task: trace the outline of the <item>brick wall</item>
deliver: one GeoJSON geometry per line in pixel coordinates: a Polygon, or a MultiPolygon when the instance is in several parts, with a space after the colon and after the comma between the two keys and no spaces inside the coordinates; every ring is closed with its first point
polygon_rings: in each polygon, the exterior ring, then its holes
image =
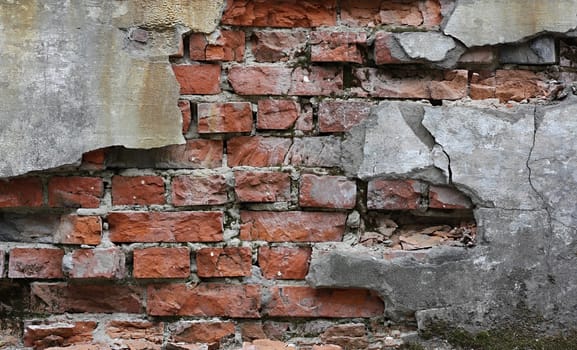
{"type": "MultiPolygon", "coordinates": [[[[414,331],[414,324],[390,325],[383,319],[384,302],[374,291],[356,289],[312,289],[305,280],[313,248],[333,243],[386,247],[384,258],[441,244],[473,247],[475,227],[469,198],[453,188],[411,178],[348,178],[343,169],[342,146],[346,133],[369,117],[371,107],[386,99],[420,100],[437,105],[453,100],[490,99],[491,103],[518,103],[534,98],[554,98],[560,90],[550,81],[564,76],[547,70],[548,66],[499,62],[499,48],[485,47],[463,51],[450,67],[426,58],[400,57],[394,54],[403,33],[438,33],[451,1],[424,0],[402,1],[293,1],[229,0],[217,31],[210,34],[191,33],[183,36],[183,51],[170,59],[181,90],[182,130],[187,143],[154,150],[102,149],[85,154],[82,164],[0,181],[0,312],[4,340],[37,349],[83,344],[85,349],[113,347],[135,349],[196,349],[193,344],[208,344],[209,349],[241,347],[241,342],[264,338],[291,342],[305,349],[322,349],[316,344],[334,344],[323,349],[377,349],[402,343],[400,335],[414,331]]],[[[568,53],[572,42],[560,42],[568,53]]],[[[560,65],[572,65],[567,57],[560,65]]]]}

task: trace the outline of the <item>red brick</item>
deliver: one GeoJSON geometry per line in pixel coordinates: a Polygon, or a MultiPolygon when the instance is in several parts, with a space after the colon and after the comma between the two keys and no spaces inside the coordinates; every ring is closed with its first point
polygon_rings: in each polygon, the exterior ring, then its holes
{"type": "Polygon", "coordinates": [[[171,248],[159,247],[151,247],[153,248],[135,249],[133,253],[133,276],[136,278],[188,278],[190,274],[190,250],[185,247],[175,247],[171,248]]]}
{"type": "Polygon", "coordinates": [[[205,176],[191,176],[185,175],[174,177],[172,184],[172,201],[173,205],[178,206],[205,205],[214,205],[223,204],[228,202],[227,188],[226,181],[223,175],[216,174],[205,176]]]}
{"type": "Polygon", "coordinates": [[[104,188],[102,179],[94,177],[52,177],[48,184],[48,202],[51,207],[72,207],[95,208],[99,207],[104,188]]]}
{"type": "Polygon", "coordinates": [[[324,101],[319,104],[318,116],[319,120],[319,130],[322,132],[344,132],[349,130],[367,118],[370,114],[372,104],[370,102],[360,101],[324,101]]]}
{"type": "Polygon", "coordinates": [[[79,249],[66,256],[65,260],[66,264],[65,266],[68,270],[68,277],[82,279],[90,278],[103,279],[122,279],[125,275],[125,257],[123,252],[118,248],[97,248],[93,249],[79,249]]]}
{"type": "Polygon", "coordinates": [[[190,102],[187,100],[178,100],[178,105],[181,111],[182,117],[182,133],[185,134],[189,131],[192,120],[190,102]]]}
{"type": "Polygon", "coordinates": [[[114,242],[124,243],[133,242],[215,242],[222,241],[223,237],[223,216],[222,212],[113,212],[108,215],[108,221],[110,225],[110,240],[114,242]]]}
{"type": "Polygon", "coordinates": [[[288,92],[289,95],[306,96],[330,96],[342,93],[343,85],[343,73],[341,68],[331,67],[324,67],[314,66],[308,69],[302,68],[297,68],[293,71],[291,87],[288,92]]]}
{"type": "Polygon", "coordinates": [[[374,57],[376,65],[389,64],[397,64],[402,63],[399,59],[395,58],[392,53],[392,48],[398,46],[395,38],[393,33],[380,31],[375,35],[374,46],[374,57]]]}
{"type": "Polygon", "coordinates": [[[315,207],[330,208],[349,209],[354,208],[356,201],[356,183],[342,176],[318,176],[310,174],[304,174],[301,178],[299,201],[300,206],[305,207],[315,207]]]}
{"type": "Polygon", "coordinates": [[[368,209],[402,210],[407,210],[418,209],[420,205],[423,185],[419,182],[412,180],[387,180],[377,179],[368,182],[367,205],[368,209]]]}
{"type": "Polygon", "coordinates": [[[217,168],[222,166],[223,150],[223,141],[217,140],[193,139],[195,140],[187,140],[186,145],[176,145],[163,148],[164,151],[157,165],[162,168],[217,168]]]}
{"type": "Polygon", "coordinates": [[[456,189],[448,187],[438,186],[432,185],[429,189],[429,207],[437,209],[469,209],[473,206],[469,198],[461,192],[456,189]]]}
{"type": "Polygon", "coordinates": [[[42,181],[38,178],[18,178],[6,181],[0,180],[0,208],[15,207],[39,207],[43,205],[43,190],[42,181]]]}
{"type": "Polygon", "coordinates": [[[198,131],[200,134],[207,133],[221,133],[244,132],[248,132],[252,131],[253,122],[252,113],[252,107],[250,102],[229,102],[227,103],[200,103],[197,105],[198,123],[198,131]]]}
{"type": "Polygon", "coordinates": [[[62,267],[62,259],[64,255],[64,251],[60,249],[48,248],[13,248],[10,252],[8,275],[9,278],[27,278],[48,279],[63,278],[62,267]]]}
{"type": "Polygon", "coordinates": [[[342,32],[328,32],[319,31],[310,33],[311,55],[311,62],[344,62],[363,63],[363,58],[361,52],[360,47],[366,45],[367,38],[366,33],[342,32]]]}
{"type": "Polygon", "coordinates": [[[298,118],[300,113],[300,104],[296,101],[287,99],[283,100],[262,99],[258,101],[258,107],[257,128],[267,130],[283,130],[290,129],[294,124],[298,118]]]}
{"type": "Polygon", "coordinates": [[[36,349],[43,349],[55,346],[66,346],[81,343],[91,342],[93,339],[93,333],[96,328],[97,323],[93,321],[64,322],[38,321],[26,322],[23,337],[24,346],[36,349]]]}
{"type": "Polygon", "coordinates": [[[288,28],[299,27],[307,27],[332,26],[336,24],[336,0],[283,0],[274,2],[263,0],[232,0],[228,2],[221,20],[223,24],[239,26],[266,27],[284,27],[288,28]]]}
{"type": "Polygon", "coordinates": [[[112,181],[112,201],[113,205],[142,205],[165,204],[164,190],[165,191],[163,178],[159,176],[113,176],[112,181]]]}
{"type": "Polygon", "coordinates": [[[220,81],[221,67],[217,64],[195,64],[193,65],[173,65],[172,67],[177,80],[180,85],[180,93],[185,95],[206,94],[217,94],[221,92],[220,81]]]}
{"type": "Polygon", "coordinates": [[[242,61],[244,57],[245,41],[245,33],[241,31],[220,30],[208,35],[200,33],[193,33],[190,37],[190,57],[192,60],[203,61],[242,61]]]}
{"type": "Polygon", "coordinates": [[[161,322],[139,321],[126,321],[114,320],[107,323],[105,333],[111,338],[116,340],[115,344],[121,339],[140,341],[143,346],[138,347],[133,343],[119,342],[125,345],[129,349],[159,349],[164,339],[164,324],[161,322]]]}
{"type": "Polygon", "coordinates": [[[251,166],[260,167],[282,165],[287,154],[291,144],[291,140],[286,138],[255,136],[243,136],[230,139],[227,143],[228,167],[241,166],[251,166]]]}
{"type": "Polygon", "coordinates": [[[432,81],[429,83],[430,97],[437,100],[456,100],[461,99],[467,96],[468,82],[468,72],[465,70],[455,70],[453,71],[448,71],[444,73],[443,80],[439,81],[432,81]]]}
{"type": "Polygon", "coordinates": [[[184,316],[219,317],[258,318],[260,306],[260,285],[238,285],[211,283],[197,285],[177,284],[149,285],[147,291],[148,298],[147,307],[147,313],[152,316],[184,316]]]}
{"type": "Polygon", "coordinates": [[[440,25],[442,20],[440,0],[382,0],[378,1],[372,0],[343,0],[341,3],[341,17],[342,23],[347,25],[362,26],[389,25],[403,25],[430,28],[440,25]]]}
{"type": "Polygon", "coordinates": [[[296,279],[304,279],[308,272],[310,256],[312,251],[310,247],[270,247],[264,246],[259,249],[258,259],[259,265],[265,278],[270,279],[281,279],[285,280],[296,279]]]}
{"type": "Polygon", "coordinates": [[[102,221],[100,217],[94,216],[62,215],[60,221],[60,223],[57,230],[54,235],[54,242],[62,244],[93,245],[97,245],[101,243],[102,227],[102,221]]]}
{"type": "Polygon", "coordinates": [[[534,72],[522,70],[497,70],[495,74],[495,80],[496,86],[495,95],[501,102],[516,101],[522,101],[531,98],[543,98],[547,97],[548,93],[546,78],[540,76],[534,72]]]}
{"type": "Polygon", "coordinates": [[[347,324],[340,324],[329,327],[320,337],[323,343],[336,344],[340,346],[338,349],[367,349],[369,346],[369,340],[367,334],[367,330],[365,324],[353,323],[349,323],[347,324]]]}
{"type": "Polygon", "coordinates": [[[340,241],[344,233],[347,214],[343,213],[329,212],[302,212],[298,211],[286,212],[246,211],[241,211],[241,226],[240,235],[242,240],[262,240],[272,242],[311,242],[340,241]]]}
{"type": "Polygon", "coordinates": [[[302,31],[291,30],[290,32],[278,31],[258,31],[254,32],[251,41],[253,54],[257,62],[280,62],[295,58],[299,54],[303,52],[307,44],[306,37],[306,33],[302,31]]]}
{"type": "Polygon", "coordinates": [[[178,324],[177,323],[175,331],[171,332],[170,340],[175,342],[196,343],[206,343],[211,344],[216,343],[217,345],[225,338],[234,336],[235,332],[235,324],[232,322],[182,322],[178,324]]]}
{"type": "Polygon", "coordinates": [[[264,339],[268,337],[264,332],[262,322],[243,322],[240,326],[240,332],[242,336],[242,341],[251,341],[257,339],[264,339]]]}
{"type": "Polygon", "coordinates": [[[98,149],[83,154],[82,159],[81,169],[86,170],[102,170],[106,168],[105,163],[105,158],[106,154],[104,149],[98,149]]]}
{"type": "Polygon", "coordinates": [[[287,67],[267,66],[235,66],[229,69],[228,79],[235,93],[242,95],[287,95],[291,86],[291,77],[292,69],[287,67]]]}
{"type": "Polygon", "coordinates": [[[263,307],[263,313],[269,316],[276,317],[331,317],[335,318],[362,317],[375,317],[382,316],[384,311],[384,306],[382,300],[371,291],[355,289],[315,289],[307,287],[295,286],[274,286],[271,291],[272,296],[270,301],[263,307]]]}
{"type": "Polygon", "coordinates": [[[252,256],[251,248],[245,247],[238,248],[236,247],[230,247],[228,248],[203,248],[197,251],[196,255],[197,273],[199,277],[230,277],[251,276],[252,256]]]}
{"type": "Polygon", "coordinates": [[[93,313],[113,313],[117,312],[134,313],[140,313],[143,308],[143,291],[139,286],[119,285],[107,285],[52,283],[40,283],[36,282],[31,284],[31,291],[32,309],[34,312],[47,313],[82,313],[86,312],[93,313]]]}
{"type": "Polygon", "coordinates": [[[290,200],[290,189],[291,183],[289,174],[281,172],[263,172],[241,171],[235,171],[235,191],[238,201],[243,202],[271,202],[286,201],[290,200]]]}

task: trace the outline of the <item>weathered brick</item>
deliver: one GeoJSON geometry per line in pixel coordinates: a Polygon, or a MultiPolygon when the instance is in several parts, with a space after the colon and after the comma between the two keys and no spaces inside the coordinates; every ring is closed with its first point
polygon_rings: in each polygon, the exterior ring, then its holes
{"type": "Polygon", "coordinates": [[[114,242],[216,242],[223,240],[223,216],[222,212],[113,212],[108,215],[108,221],[110,225],[110,240],[114,242]]]}
{"type": "Polygon", "coordinates": [[[430,98],[438,100],[456,100],[464,98],[467,96],[468,77],[468,72],[465,70],[444,71],[443,79],[439,81],[432,80],[429,84],[430,98]]]}
{"type": "Polygon", "coordinates": [[[103,182],[101,178],[91,177],[82,177],[74,176],[72,177],[54,177],[49,180],[48,187],[48,202],[51,207],[72,207],[95,208],[100,205],[100,200],[103,194],[103,182]]]}
{"type": "Polygon", "coordinates": [[[8,278],[27,278],[48,279],[63,278],[62,267],[62,259],[64,255],[64,251],[60,249],[50,248],[12,248],[10,252],[8,271],[8,278]]]}
{"type": "Polygon", "coordinates": [[[286,138],[255,136],[243,136],[230,139],[227,143],[228,167],[243,166],[251,166],[260,167],[282,165],[291,144],[291,140],[286,138]]]}
{"type": "Polygon", "coordinates": [[[209,35],[198,33],[194,33],[190,35],[190,59],[200,61],[242,61],[244,57],[245,41],[245,33],[241,31],[220,30],[214,32],[209,35]]]}
{"type": "Polygon", "coordinates": [[[54,321],[34,321],[25,323],[23,339],[24,346],[36,349],[43,349],[56,346],[66,346],[81,343],[91,342],[93,339],[93,333],[96,328],[97,323],[93,321],[62,322],[54,321]]]}
{"type": "Polygon", "coordinates": [[[323,136],[321,137],[312,137],[294,138],[293,143],[287,155],[285,163],[292,165],[310,167],[341,167],[341,143],[339,138],[332,136],[323,136]]]}
{"type": "Polygon", "coordinates": [[[291,77],[292,69],[287,67],[267,66],[234,66],[229,69],[228,79],[235,93],[242,95],[287,95],[291,86],[291,77]]]}
{"type": "Polygon", "coordinates": [[[343,0],[341,3],[341,20],[343,24],[358,26],[393,25],[403,25],[430,28],[440,25],[442,21],[440,0],[382,0],[378,1],[372,0],[343,0]]]}
{"type": "Polygon", "coordinates": [[[306,132],[310,132],[314,130],[313,109],[311,104],[304,104],[300,115],[295,125],[295,129],[306,132]]]}
{"type": "Polygon", "coordinates": [[[341,68],[333,67],[326,67],[314,66],[307,69],[303,68],[296,68],[292,73],[291,82],[291,86],[288,92],[289,95],[306,96],[330,96],[342,93],[343,85],[343,72],[341,68]]]}
{"type": "Polygon", "coordinates": [[[429,189],[429,207],[437,209],[468,209],[472,207],[471,200],[461,192],[456,189],[448,187],[438,186],[432,185],[429,189]]]}
{"type": "Polygon", "coordinates": [[[93,249],[78,249],[67,255],[64,259],[64,267],[68,272],[68,277],[80,279],[90,278],[103,279],[122,279],[125,275],[125,257],[123,252],[118,248],[95,248],[93,249]]]}
{"type": "Polygon", "coordinates": [[[369,341],[365,324],[350,323],[348,324],[340,324],[329,327],[320,337],[323,343],[336,344],[345,349],[367,349],[369,345],[369,341]]]}
{"type": "Polygon", "coordinates": [[[420,182],[412,180],[389,180],[378,179],[372,180],[368,183],[367,206],[370,209],[399,210],[405,210],[418,209],[420,205],[423,185],[420,182]]]}
{"type": "Polygon", "coordinates": [[[345,317],[373,317],[382,316],[384,311],[384,306],[382,300],[371,291],[355,289],[314,289],[309,287],[293,286],[276,286],[271,289],[271,299],[263,308],[263,313],[269,316],[276,317],[332,317],[336,318],[345,317]]]}
{"type": "Polygon", "coordinates": [[[497,70],[495,74],[495,95],[501,102],[514,101],[520,101],[531,98],[544,98],[548,96],[548,92],[547,79],[534,72],[522,70],[497,70]]]}
{"type": "Polygon", "coordinates": [[[54,235],[54,243],[86,245],[96,245],[100,244],[102,232],[102,219],[96,216],[61,215],[60,223],[54,235]]]}
{"type": "Polygon", "coordinates": [[[251,38],[252,48],[252,52],[257,62],[280,62],[295,58],[298,54],[302,54],[305,48],[307,43],[306,39],[307,33],[302,31],[292,30],[290,32],[280,31],[255,31],[251,38]]]}
{"type": "Polygon", "coordinates": [[[290,190],[291,182],[289,173],[277,172],[235,171],[235,191],[238,201],[243,202],[269,202],[286,201],[290,200],[290,190]]]}
{"type": "Polygon", "coordinates": [[[258,101],[257,129],[270,130],[283,130],[290,129],[294,124],[298,118],[300,113],[300,105],[297,101],[285,99],[283,100],[262,99],[258,101]]]}
{"type": "Polygon", "coordinates": [[[105,162],[106,154],[105,149],[98,149],[83,154],[82,158],[81,169],[86,170],[101,170],[105,169],[105,162]]]}
{"type": "Polygon", "coordinates": [[[142,205],[165,204],[165,190],[163,178],[159,176],[113,176],[112,181],[112,201],[113,205],[142,205]]]}
{"type": "Polygon", "coordinates": [[[257,339],[264,339],[268,337],[264,332],[262,323],[257,321],[258,322],[244,322],[240,324],[240,330],[243,341],[251,341],[257,339]]]}
{"type": "Polygon", "coordinates": [[[43,194],[42,181],[38,178],[18,178],[6,181],[0,180],[0,208],[15,207],[39,207],[43,205],[43,194]]]}
{"type": "Polygon", "coordinates": [[[240,235],[242,240],[262,240],[272,242],[311,242],[340,241],[344,233],[347,213],[323,212],[302,212],[298,211],[286,212],[246,211],[241,211],[241,226],[240,235]]]}
{"type": "Polygon", "coordinates": [[[251,248],[245,247],[229,247],[227,248],[203,248],[197,251],[196,255],[197,273],[199,277],[230,277],[251,276],[252,256],[251,248]]]}
{"type": "Polygon", "coordinates": [[[183,322],[176,324],[173,331],[171,331],[170,340],[175,342],[198,343],[219,344],[223,338],[234,336],[235,332],[235,323],[227,321],[225,322],[183,322]]]}
{"type": "Polygon", "coordinates": [[[136,278],[187,278],[190,274],[190,252],[189,248],[183,247],[174,247],[170,248],[162,247],[150,247],[152,248],[135,249],[133,253],[133,276],[136,278]]]}
{"type": "Polygon", "coordinates": [[[318,176],[310,174],[304,174],[301,178],[299,201],[300,206],[305,207],[315,207],[330,208],[349,209],[354,208],[356,201],[356,183],[342,176],[318,176]]]}
{"type": "Polygon", "coordinates": [[[238,285],[214,283],[203,283],[198,285],[176,284],[149,285],[147,291],[147,313],[152,316],[177,316],[226,317],[256,318],[260,317],[259,311],[260,307],[260,285],[238,285]]]}
{"type": "Polygon", "coordinates": [[[247,102],[227,102],[223,103],[200,103],[197,105],[198,123],[198,133],[221,133],[244,132],[250,132],[253,126],[252,109],[251,103],[247,102]]]}
{"type": "Polygon", "coordinates": [[[128,321],[114,320],[107,323],[105,331],[110,338],[115,340],[115,343],[119,343],[130,349],[159,349],[164,339],[164,323],[160,322],[140,321],[128,321]]]}
{"type": "Polygon", "coordinates": [[[228,2],[221,20],[222,23],[228,25],[262,27],[285,27],[289,28],[298,27],[307,27],[332,26],[336,24],[336,0],[285,0],[272,2],[261,0],[235,0],[228,2]]]}
{"type": "Polygon", "coordinates": [[[319,130],[322,132],[344,132],[349,130],[370,116],[371,103],[363,101],[324,101],[319,104],[318,116],[319,122],[319,130]]]}
{"type": "Polygon", "coordinates": [[[367,39],[366,33],[316,31],[310,33],[311,55],[311,62],[344,62],[363,63],[363,58],[361,52],[360,47],[366,45],[367,39]]]}
{"type": "Polygon", "coordinates": [[[178,100],[178,105],[182,115],[182,133],[185,134],[189,131],[192,120],[191,109],[190,102],[187,100],[178,100]]]}
{"type": "Polygon", "coordinates": [[[468,50],[459,58],[459,63],[471,64],[480,65],[489,65],[494,63],[496,59],[495,48],[488,46],[484,47],[475,47],[468,50]]]}
{"type": "Polygon", "coordinates": [[[380,31],[376,33],[374,43],[374,60],[377,65],[388,64],[396,64],[403,63],[397,58],[393,56],[393,50],[398,48],[399,45],[396,40],[393,33],[384,31],[380,31]]]}
{"type": "Polygon", "coordinates": [[[177,80],[180,85],[180,93],[185,95],[206,94],[217,94],[221,92],[220,81],[221,68],[219,64],[194,64],[192,65],[173,65],[172,67],[177,80]]]}
{"type": "Polygon", "coordinates": [[[310,256],[312,251],[310,247],[270,247],[264,246],[259,249],[258,262],[264,277],[268,279],[281,279],[285,280],[296,279],[304,279],[308,272],[310,256]]]}
{"type": "Polygon", "coordinates": [[[61,283],[43,283],[37,282],[31,284],[31,292],[32,310],[36,312],[45,313],[82,313],[86,312],[95,313],[113,313],[117,312],[134,313],[140,313],[143,308],[143,290],[139,286],[119,285],[71,284],[61,283]]]}
{"type": "Polygon", "coordinates": [[[205,176],[192,176],[184,175],[173,177],[172,188],[172,201],[173,205],[178,206],[203,205],[212,205],[223,204],[228,202],[227,188],[226,181],[223,175],[214,174],[205,176]]]}

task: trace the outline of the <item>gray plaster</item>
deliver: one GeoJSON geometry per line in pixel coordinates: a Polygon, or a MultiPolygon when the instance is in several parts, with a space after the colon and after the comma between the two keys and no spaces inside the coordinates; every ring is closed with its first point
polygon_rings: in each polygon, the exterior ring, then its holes
{"type": "Polygon", "coordinates": [[[443,61],[447,56],[449,51],[457,47],[455,42],[451,37],[435,32],[406,32],[395,35],[399,43],[408,56],[414,59],[424,59],[433,62],[443,61]]]}
{"type": "Polygon", "coordinates": [[[549,64],[555,64],[557,61],[557,56],[555,39],[551,37],[540,37],[528,42],[516,45],[508,45],[499,49],[499,63],[522,64],[530,64],[534,65],[549,64]]]}

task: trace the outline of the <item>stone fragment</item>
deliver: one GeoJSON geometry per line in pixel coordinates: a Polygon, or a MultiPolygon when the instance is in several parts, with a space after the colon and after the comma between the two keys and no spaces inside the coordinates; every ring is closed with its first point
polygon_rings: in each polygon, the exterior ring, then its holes
{"type": "Polygon", "coordinates": [[[251,275],[252,259],[252,252],[250,247],[228,247],[226,248],[202,248],[196,252],[196,257],[197,273],[199,277],[238,277],[251,275]]]}
{"type": "Polygon", "coordinates": [[[223,204],[228,202],[227,185],[224,176],[219,174],[213,174],[205,176],[196,176],[182,175],[174,177],[172,183],[172,201],[173,205],[178,206],[207,205],[214,205],[223,204]]]}
{"type": "Polygon", "coordinates": [[[304,207],[335,208],[340,209],[352,209],[356,204],[356,196],[357,188],[355,182],[342,176],[318,176],[310,174],[304,174],[301,178],[301,182],[299,198],[299,206],[304,207]]]}
{"type": "Polygon", "coordinates": [[[574,19],[577,15],[577,2],[573,0],[564,0],[553,2],[545,2],[537,0],[490,0],[486,1],[458,1],[454,10],[444,28],[445,34],[452,36],[465,44],[467,47],[513,43],[542,32],[563,33],[577,28],[574,19]],[[503,20],[503,14],[508,14],[507,20],[503,20]]]}
{"type": "Polygon", "coordinates": [[[125,257],[123,251],[117,248],[96,248],[92,249],[78,249],[64,256],[63,261],[63,268],[67,273],[69,278],[80,279],[86,279],[90,278],[97,279],[121,279],[125,277],[125,257]]]}
{"type": "Polygon", "coordinates": [[[311,248],[307,247],[297,247],[293,248],[289,247],[270,247],[264,246],[259,249],[258,258],[258,263],[265,278],[270,279],[277,279],[281,280],[290,279],[304,279],[308,271],[309,261],[311,253],[311,248]]]}
{"type": "Polygon", "coordinates": [[[283,62],[294,58],[303,52],[307,43],[306,38],[306,33],[297,29],[293,29],[289,32],[281,31],[255,31],[251,38],[252,48],[252,52],[257,62],[283,62]]]}
{"type": "Polygon", "coordinates": [[[537,38],[528,42],[515,45],[509,45],[499,48],[499,63],[504,64],[521,64],[536,65],[555,64],[557,61],[557,51],[554,37],[545,36],[537,38]]]}
{"type": "Polygon", "coordinates": [[[154,316],[178,316],[224,317],[245,318],[256,318],[260,317],[259,311],[260,307],[260,285],[238,285],[214,283],[203,283],[195,286],[183,284],[169,284],[149,285],[147,291],[147,314],[154,316]]]}
{"type": "Polygon", "coordinates": [[[133,253],[133,276],[136,278],[188,278],[190,274],[190,252],[188,248],[184,247],[149,247],[151,248],[135,249],[133,253]]]}
{"type": "Polygon", "coordinates": [[[318,212],[303,212],[299,211],[285,212],[247,211],[241,211],[241,226],[240,235],[242,240],[262,240],[270,242],[309,242],[340,241],[345,229],[346,213],[318,212]]]}
{"type": "Polygon", "coordinates": [[[281,172],[271,172],[235,171],[235,191],[238,202],[280,202],[290,200],[290,189],[291,183],[289,174],[281,172]]]}
{"type": "Polygon", "coordinates": [[[298,118],[301,110],[300,105],[297,101],[286,99],[282,100],[262,99],[258,101],[257,129],[272,130],[283,130],[290,129],[294,124],[298,118]]]}
{"type": "Polygon", "coordinates": [[[201,103],[197,104],[198,130],[199,134],[214,133],[250,132],[253,126],[252,109],[251,103],[247,102],[228,102],[226,103],[201,103]]]}
{"type": "Polygon", "coordinates": [[[439,62],[451,59],[451,62],[445,64],[449,67],[453,66],[464,50],[460,49],[456,42],[450,37],[437,32],[406,32],[396,34],[395,36],[400,46],[404,51],[408,57],[414,60],[422,60],[430,62],[439,62]],[[453,52],[452,58],[449,57],[451,51],[459,51],[457,52],[453,52]]]}
{"type": "Polygon", "coordinates": [[[53,248],[14,248],[9,251],[8,278],[23,278],[52,279],[63,278],[62,267],[62,259],[64,255],[64,250],[53,248]]]}

